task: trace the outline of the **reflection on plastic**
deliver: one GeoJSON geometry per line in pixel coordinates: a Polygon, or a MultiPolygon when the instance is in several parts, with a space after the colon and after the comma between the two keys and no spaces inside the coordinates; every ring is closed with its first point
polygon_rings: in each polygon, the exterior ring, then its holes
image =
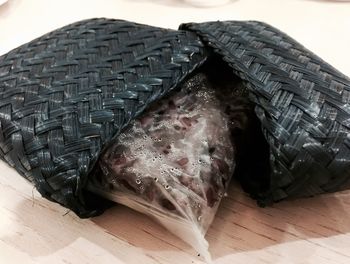
{"type": "Polygon", "coordinates": [[[207,86],[201,75],[197,75],[185,83],[181,91],[152,105],[141,117],[134,121],[130,125],[106,151],[101,157],[100,162],[101,174],[96,174],[96,178],[90,189],[110,199],[153,217],[170,231],[191,245],[209,262],[210,256],[208,249],[208,244],[204,236],[214,217],[220,202],[226,191],[235,167],[234,158],[234,148],[231,138],[229,123],[229,117],[225,112],[225,108],[215,94],[215,90],[207,86]]]}

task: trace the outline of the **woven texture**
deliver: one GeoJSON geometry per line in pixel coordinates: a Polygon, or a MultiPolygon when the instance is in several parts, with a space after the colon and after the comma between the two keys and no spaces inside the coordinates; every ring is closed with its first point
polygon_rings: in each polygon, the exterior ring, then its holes
{"type": "Polygon", "coordinates": [[[169,91],[189,73],[205,60],[203,45],[192,32],[167,30],[123,21],[104,19],[92,19],[79,22],[54,31],[16,49],[0,58],[0,156],[34,184],[43,196],[67,206],[83,218],[98,214],[103,207],[103,202],[97,203],[98,198],[90,194],[84,194],[83,189],[88,175],[103,147],[125,126],[151,102],[169,91]],[[87,198],[95,203],[89,205],[87,198]]]}
{"type": "Polygon", "coordinates": [[[90,19],[66,26],[20,47],[0,57],[0,157],[33,183],[44,197],[57,202],[71,209],[83,218],[101,213],[106,203],[84,189],[89,174],[105,146],[134,118],[141,113],[152,102],[162,97],[179,84],[210,57],[219,55],[246,84],[259,123],[258,130],[262,131],[267,148],[267,157],[260,155],[263,144],[250,144],[251,158],[247,167],[259,169],[239,177],[244,188],[263,205],[290,197],[308,196],[338,190],[347,184],[350,174],[350,159],[348,134],[350,126],[350,80],[292,39],[271,26],[258,22],[213,22],[182,25],[180,31],[162,29],[119,20],[103,19],[90,19]]]}
{"type": "MultiPolygon", "coordinates": [[[[255,104],[255,111],[261,123],[265,137],[270,147],[270,170],[269,182],[266,189],[266,178],[261,175],[250,175],[252,181],[258,181],[263,188],[256,190],[248,187],[248,191],[264,205],[287,198],[311,196],[321,193],[339,190],[348,182],[350,175],[350,152],[349,148],[350,108],[350,80],[285,34],[266,24],[259,22],[245,22],[230,21],[226,22],[211,22],[199,24],[184,24],[179,28],[193,31],[200,35],[204,43],[215,49],[233,69],[235,73],[245,80],[250,93],[250,98],[255,104]]],[[[252,159],[252,166],[256,165],[252,159]]]]}

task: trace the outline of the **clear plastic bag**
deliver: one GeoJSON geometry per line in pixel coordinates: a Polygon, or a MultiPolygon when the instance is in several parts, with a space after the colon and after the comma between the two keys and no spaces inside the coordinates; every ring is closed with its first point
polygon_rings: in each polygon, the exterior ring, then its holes
{"type": "Polygon", "coordinates": [[[221,199],[224,195],[234,170],[234,148],[231,138],[229,120],[222,103],[215,94],[215,90],[208,85],[205,78],[202,74],[198,74],[185,83],[181,90],[155,103],[141,116],[130,124],[108,148],[100,158],[99,163],[102,173],[96,175],[90,180],[89,188],[100,195],[153,217],[170,231],[194,247],[205,259],[210,260],[210,255],[208,251],[208,244],[204,237],[206,232],[214,217],[221,199]]]}

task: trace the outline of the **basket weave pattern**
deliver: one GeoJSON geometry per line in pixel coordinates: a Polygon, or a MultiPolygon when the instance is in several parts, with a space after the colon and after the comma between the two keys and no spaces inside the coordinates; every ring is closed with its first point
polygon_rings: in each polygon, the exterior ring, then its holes
{"type": "Polygon", "coordinates": [[[229,21],[227,22],[212,22],[197,24],[183,24],[180,29],[189,29],[200,35],[204,42],[215,49],[240,77],[245,80],[250,93],[251,100],[256,104],[255,111],[261,122],[266,139],[270,147],[270,162],[271,170],[270,188],[267,192],[258,194],[261,205],[289,197],[310,196],[325,192],[338,191],[350,178],[350,142],[348,137],[350,126],[350,80],[331,66],[280,31],[264,23],[252,21],[246,22],[229,21]]]}
{"type": "Polygon", "coordinates": [[[33,182],[43,196],[67,206],[84,218],[97,213],[85,204],[81,192],[87,176],[103,147],[110,140],[151,102],[164,95],[188,74],[205,60],[203,45],[192,32],[168,30],[122,21],[106,19],[93,19],[79,22],[57,30],[18,48],[0,58],[0,157],[33,182]]]}
{"type": "MultiPolygon", "coordinates": [[[[33,182],[42,195],[71,209],[83,218],[100,213],[102,206],[89,204],[84,189],[89,174],[105,146],[116,137],[123,128],[152,102],[160,98],[176,87],[213,54],[219,55],[245,83],[270,149],[270,170],[268,189],[247,191],[263,205],[290,197],[310,196],[324,192],[336,191],[345,186],[350,176],[350,144],[348,135],[350,127],[350,80],[285,34],[265,23],[232,21],[182,24],[179,31],[163,29],[120,20],[104,19],[91,19],[72,24],[47,34],[0,57],[0,157],[25,177],[33,182]]],[[[266,177],[251,175],[251,179],[266,187],[266,177]]],[[[252,159],[252,167],[260,161],[252,159]]]]}

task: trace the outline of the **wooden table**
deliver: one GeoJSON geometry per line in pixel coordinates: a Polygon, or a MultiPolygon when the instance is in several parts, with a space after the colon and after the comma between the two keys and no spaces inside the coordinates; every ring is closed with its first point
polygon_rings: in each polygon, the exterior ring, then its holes
{"type": "MultiPolygon", "coordinates": [[[[115,207],[99,217],[88,220],[81,220],[64,208],[41,198],[31,185],[5,164],[0,162],[0,263],[175,263],[202,263],[196,252],[183,242],[170,234],[160,226],[146,217],[122,206],[115,207]]],[[[40,0],[34,1],[12,0],[0,7],[0,54],[58,27],[81,19],[93,17],[109,17],[127,19],[154,25],[175,28],[182,22],[189,21],[248,19],[265,21],[285,31],[346,74],[350,76],[350,33],[350,4],[333,1],[289,0],[282,1],[278,0],[237,0],[228,5],[214,8],[193,8],[181,1],[159,0],[70,1],[66,0],[54,1],[40,0]]],[[[229,196],[223,202],[207,235],[215,263],[350,263],[350,191],[290,202],[284,202],[269,208],[260,208],[240,190],[239,186],[233,184],[229,191],[229,196]]]]}

